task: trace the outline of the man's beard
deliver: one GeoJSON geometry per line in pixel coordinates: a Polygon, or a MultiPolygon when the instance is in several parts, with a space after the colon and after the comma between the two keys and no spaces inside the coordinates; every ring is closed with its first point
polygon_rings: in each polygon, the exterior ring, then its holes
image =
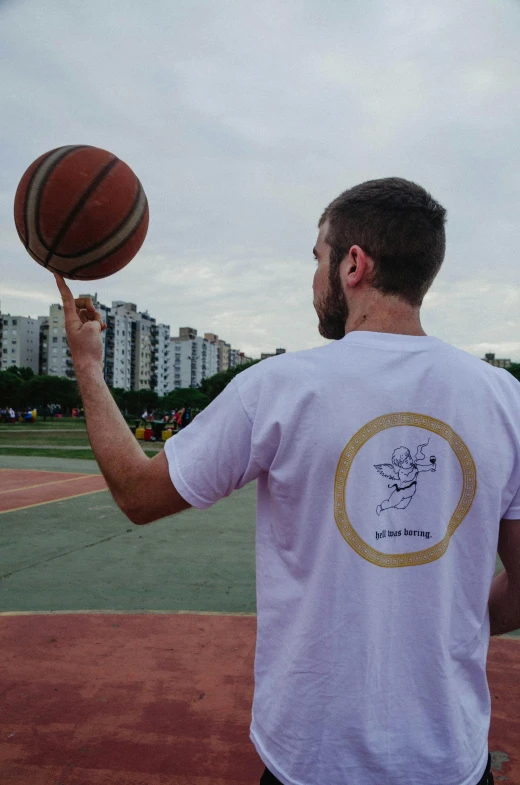
{"type": "Polygon", "coordinates": [[[328,291],[321,301],[315,304],[315,308],[319,319],[319,332],[324,338],[334,340],[341,340],[345,335],[345,326],[349,314],[349,310],[341,283],[339,273],[339,268],[330,268],[329,273],[328,291]]]}

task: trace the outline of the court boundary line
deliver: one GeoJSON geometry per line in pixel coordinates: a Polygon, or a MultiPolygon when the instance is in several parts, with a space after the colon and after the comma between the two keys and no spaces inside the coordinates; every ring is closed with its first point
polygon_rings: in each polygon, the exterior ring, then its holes
{"type": "Polygon", "coordinates": [[[0,491],[0,495],[5,494],[18,492],[23,491],[34,488],[41,487],[47,487],[55,484],[59,484],[67,482],[77,481],[93,475],[79,473],[74,477],[64,479],[51,481],[47,483],[41,483],[29,486],[24,486],[17,488],[0,491]]]}
{"type": "MultiPolygon", "coordinates": [[[[5,471],[28,472],[35,473],[33,472],[46,473],[61,473],[72,474],[70,473],[85,474],[82,472],[74,472],[62,470],[46,469],[27,469],[25,468],[21,469],[17,467],[0,467],[0,472],[5,471]]],[[[89,476],[102,476],[102,473],[100,472],[85,473],[89,476]]],[[[39,457],[37,456],[19,456],[22,457],[39,457]]],[[[64,460],[77,460],[75,459],[61,459],[64,460]]],[[[14,457],[12,456],[4,456],[7,457],[14,457]]],[[[2,456],[0,453],[0,460],[2,456]]],[[[1,444],[0,447],[1,450],[1,444]]]]}
{"type": "Polygon", "coordinates": [[[151,609],[129,610],[104,610],[66,610],[44,611],[8,611],[0,612],[0,617],[46,615],[117,615],[190,615],[213,616],[231,616],[256,617],[258,614],[251,612],[229,612],[207,611],[173,610],[155,610],[151,609]]]}
{"type": "Polygon", "coordinates": [[[56,503],[63,501],[68,501],[68,500],[91,494],[108,491],[108,487],[105,488],[94,490],[60,498],[40,502],[20,507],[14,507],[10,509],[6,510],[0,510],[0,515],[10,513],[15,513],[19,511],[47,504],[56,503]]]}

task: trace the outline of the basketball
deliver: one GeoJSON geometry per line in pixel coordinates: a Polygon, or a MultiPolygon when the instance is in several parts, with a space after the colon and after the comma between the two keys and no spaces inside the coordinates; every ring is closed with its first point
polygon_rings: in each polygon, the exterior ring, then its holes
{"type": "Polygon", "coordinates": [[[131,168],[111,152],[91,146],[65,146],[47,152],[32,163],[22,177],[16,191],[14,208],[15,224],[19,237],[32,258],[45,268],[71,279],[90,280],[107,277],[122,269],[135,257],[147,234],[149,216],[147,199],[141,184],[131,168]]]}

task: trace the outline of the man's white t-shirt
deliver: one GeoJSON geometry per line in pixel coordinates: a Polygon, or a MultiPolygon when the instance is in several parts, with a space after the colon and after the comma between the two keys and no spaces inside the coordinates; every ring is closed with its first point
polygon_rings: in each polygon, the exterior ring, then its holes
{"type": "Polygon", "coordinates": [[[265,764],[284,785],[402,785],[476,785],[486,768],[490,702],[485,670],[489,636],[488,597],[494,572],[500,518],[520,519],[520,386],[513,376],[435,338],[355,331],[326,346],[270,358],[240,373],[187,428],[165,444],[173,486],[193,506],[203,510],[252,480],[257,480],[257,641],[251,738],[265,764]]]}

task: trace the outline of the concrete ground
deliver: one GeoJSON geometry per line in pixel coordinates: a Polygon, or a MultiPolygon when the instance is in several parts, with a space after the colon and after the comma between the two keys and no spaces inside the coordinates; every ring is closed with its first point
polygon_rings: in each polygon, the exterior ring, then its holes
{"type": "MultiPolygon", "coordinates": [[[[107,490],[0,514],[0,637],[4,666],[0,719],[0,784],[14,785],[256,785],[263,767],[248,740],[256,624],[254,547],[256,486],[252,483],[204,512],[192,509],[147,526],[136,527],[119,511],[107,490]]],[[[492,701],[490,743],[496,784],[520,785],[520,643],[503,637],[491,641],[488,670],[492,701]]],[[[96,461],[42,457],[0,456],[0,469],[38,470],[98,475],[96,461]]]]}

